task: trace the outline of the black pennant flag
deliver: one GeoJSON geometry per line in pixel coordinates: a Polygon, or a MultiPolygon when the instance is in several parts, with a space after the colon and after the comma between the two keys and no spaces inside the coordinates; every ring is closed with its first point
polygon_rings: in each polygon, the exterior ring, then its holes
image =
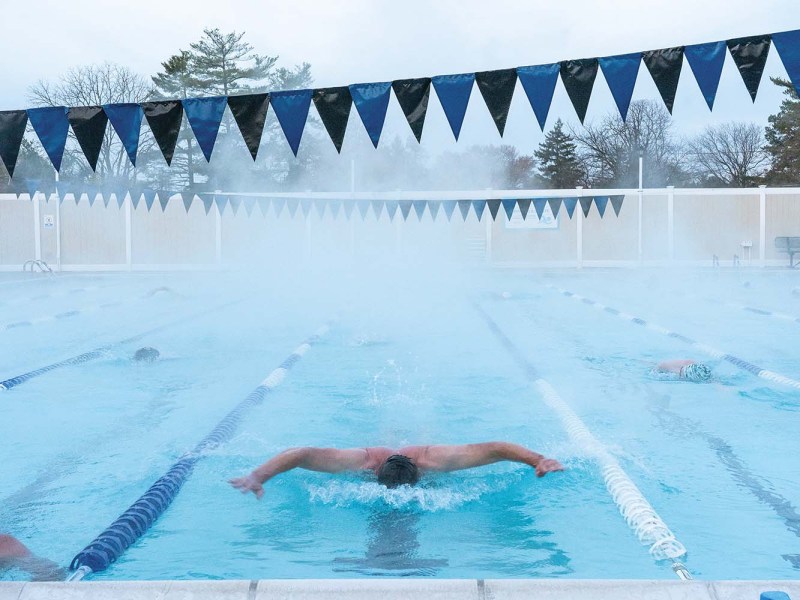
{"type": "Polygon", "coordinates": [[[431,78],[414,79],[396,80],[392,82],[392,88],[410,127],[418,142],[420,143],[430,95],[431,78]]]}
{"type": "Polygon", "coordinates": [[[228,96],[228,106],[231,111],[253,160],[256,158],[263,131],[270,100],[269,93],[228,96]]]}
{"type": "Polygon", "coordinates": [[[101,106],[88,106],[84,107],[74,107],[68,109],[67,117],[79,144],[92,170],[96,171],[97,163],[105,134],[108,118],[105,112],[101,106]]]}
{"type": "Polygon", "coordinates": [[[9,178],[13,178],[16,163],[28,120],[27,112],[24,110],[16,110],[12,111],[0,111],[0,156],[9,174],[9,178]]]}
{"type": "Polygon", "coordinates": [[[146,206],[149,212],[155,200],[156,195],[155,191],[149,188],[145,188],[142,193],[145,201],[146,206]]]}
{"type": "Polygon", "coordinates": [[[328,133],[338,152],[340,153],[352,105],[352,97],[348,86],[325,88],[314,90],[312,98],[315,106],[328,133]]]}
{"type": "Polygon", "coordinates": [[[531,199],[518,199],[517,204],[519,207],[522,218],[525,220],[529,211],[531,203],[531,199]]]}
{"type": "Polygon", "coordinates": [[[409,215],[412,207],[412,200],[399,200],[398,202],[402,216],[404,221],[407,221],[409,215]]]}
{"type": "Polygon", "coordinates": [[[229,199],[233,214],[235,216],[241,204],[242,200],[242,196],[231,196],[229,199]]]}
{"type": "Polygon", "coordinates": [[[469,210],[472,203],[468,200],[457,200],[457,204],[462,216],[463,220],[466,221],[469,214],[469,210]]]}
{"type": "Polygon", "coordinates": [[[296,198],[290,198],[286,199],[286,203],[287,209],[289,213],[290,218],[294,219],[297,213],[299,205],[299,200],[296,198]]]}
{"type": "Polygon", "coordinates": [[[490,199],[492,200],[487,200],[487,204],[489,208],[491,216],[493,221],[496,220],[497,215],[501,204],[501,200],[497,199],[490,199]]]}
{"type": "Polygon", "coordinates": [[[610,197],[610,201],[613,208],[616,216],[620,216],[619,215],[624,198],[624,195],[614,195],[610,197]]]}
{"type": "Polygon", "coordinates": [[[333,219],[337,218],[341,209],[342,201],[333,199],[335,200],[330,200],[329,205],[329,210],[331,215],[333,219]]]}
{"type": "Polygon", "coordinates": [[[479,89],[501,136],[503,136],[505,126],[517,79],[517,72],[514,68],[493,71],[475,72],[475,78],[479,89]]]}
{"type": "MultiPolygon", "coordinates": [[[[286,198],[273,198],[271,202],[275,217],[279,218],[281,215],[283,210],[287,203],[286,198]]],[[[266,216],[269,208],[270,200],[269,198],[259,198],[259,205],[263,216],[266,216]]],[[[290,215],[294,217],[294,212],[290,215]]]]}
{"type": "Polygon", "coordinates": [[[256,198],[248,196],[243,199],[245,210],[248,217],[252,216],[253,210],[257,201],[256,198]]]}
{"type": "Polygon", "coordinates": [[[727,40],[728,49],[741,75],[753,102],[755,101],[757,93],[771,44],[771,38],[768,34],[727,40]]]}
{"type": "Polygon", "coordinates": [[[370,203],[368,200],[357,200],[356,203],[358,211],[361,216],[362,220],[366,219],[366,216],[369,209],[370,203]]]}
{"type": "Polygon", "coordinates": [[[201,197],[204,208],[205,213],[206,217],[210,212],[213,205],[214,200],[213,195],[205,195],[201,197]]]}
{"type": "Polygon", "coordinates": [[[642,58],[649,71],[670,114],[672,113],[673,107],[683,61],[684,46],[642,52],[642,58]]]}
{"type": "Polygon", "coordinates": [[[191,207],[191,205],[194,199],[194,194],[191,192],[185,192],[182,197],[185,210],[188,213],[191,207]]]}
{"type": "Polygon", "coordinates": [[[379,220],[381,218],[381,214],[383,210],[384,202],[380,200],[372,200],[371,203],[373,211],[375,218],[379,220]]]}
{"type": "Polygon", "coordinates": [[[163,212],[165,212],[167,206],[170,198],[172,194],[169,191],[159,190],[157,193],[159,202],[163,212]]]}
{"type": "Polygon", "coordinates": [[[480,221],[485,210],[487,201],[485,200],[473,200],[471,203],[474,211],[479,222],[480,221]]]}
{"type": "Polygon", "coordinates": [[[560,65],[560,72],[563,83],[581,123],[583,124],[587,110],[598,68],[598,62],[597,58],[562,61],[560,65]]]}
{"type": "Polygon", "coordinates": [[[394,200],[386,200],[385,205],[386,203],[386,209],[390,219],[392,222],[397,212],[398,206],[398,201],[394,200]]]}
{"type": "Polygon", "coordinates": [[[346,220],[350,220],[353,211],[355,207],[355,202],[351,200],[346,200],[342,202],[346,220]]]}
{"type": "Polygon", "coordinates": [[[557,218],[559,213],[562,202],[562,198],[549,198],[548,203],[553,214],[554,218],[557,218]]]}
{"type": "Polygon", "coordinates": [[[180,129],[183,112],[183,107],[181,102],[177,100],[142,102],[142,107],[149,126],[169,167],[171,164],[180,129]]]}
{"type": "Polygon", "coordinates": [[[300,200],[301,207],[303,215],[306,219],[310,216],[311,208],[313,204],[313,200],[306,198],[300,200]]]}
{"type": "Polygon", "coordinates": [[[592,205],[593,197],[581,197],[579,200],[584,216],[584,217],[588,217],[589,212],[592,205]]]}

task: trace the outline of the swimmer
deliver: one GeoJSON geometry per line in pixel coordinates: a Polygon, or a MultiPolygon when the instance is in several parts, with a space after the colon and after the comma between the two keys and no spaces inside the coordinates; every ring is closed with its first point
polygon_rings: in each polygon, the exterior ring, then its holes
{"type": "Polygon", "coordinates": [[[136,362],[147,363],[151,363],[156,361],[159,357],[160,353],[157,349],[150,347],[144,347],[137,349],[132,358],[132,360],[136,362]]]}
{"type": "Polygon", "coordinates": [[[696,382],[707,382],[711,377],[711,369],[704,364],[691,360],[686,359],[684,360],[678,360],[662,361],[656,365],[655,370],[658,373],[672,373],[677,375],[679,379],[696,382]]]}
{"type": "Polygon", "coordinates": [[[150,290],[144,294],[143,298],[150,298],[156,295],[156,294],[163,293],[171,295],[175,297],[183,297],[183,295],[177,292],[171,288],[166,286],[161,286],[150,290]]]}
{"type": "Polygon", "coordinates": [[[13,536],[5,534],[0,534],[0,572],[7,569],[17,568],[28,573],[34,581],[54,581],[63,580],[66,576],[66,572],[54,562],[34,554],[23,544],[13,536]]]}
{"type": "Polygon", "coordinates": [[[230,485],[244,493],[253,492],[259,500],[264,494],[263,484],[278,474],[297,468],[328,473],[338,473],[346,471],[370,471],[376,475],[378,482],[389,488],[394,488],[405,484],[414,486],[425,471],[447,472],[477,467],[501,461],[508,461],[526,464],[534,468],[537,477],[542,477],[548,473],[565,470],[559,462],[515,444],[504,442],[489,442],[475,444],[455,445],[408,446],[397,450],[381,447],[343,449],[306,447],[289,449],[275,456],[245,476],[229,480],[230,485]]]}

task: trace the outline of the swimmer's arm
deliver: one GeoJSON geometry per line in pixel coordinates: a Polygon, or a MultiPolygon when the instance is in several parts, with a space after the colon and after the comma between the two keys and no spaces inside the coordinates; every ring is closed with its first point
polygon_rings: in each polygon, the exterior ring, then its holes
{"type": "Polygon", "coordinates": [[[504,442],[489,442],[485,443],[450,446],[427,446],[421,454],[418,463],[421,468],[438,471],[451,471],[471,468],[490,464],[501,461],[508,461],[526,464],[534,468],[538,477],[542,477],[548,472],[564,470],[558,460],[547,458],[520,445],[504,442]]]}
{"type": "Polygon", "coordinates": [[[232,486],[245,493],[252,491],[260,499],[263,495],[263,483],[281,473],[297,468],[329,473],[335,473],[351,470],[361,470],[367,468],[368,455],[365,449],[346,449],[302,447],[289,449],[277,455],[258,467],[246,476],[229,480],[232,486]]]}

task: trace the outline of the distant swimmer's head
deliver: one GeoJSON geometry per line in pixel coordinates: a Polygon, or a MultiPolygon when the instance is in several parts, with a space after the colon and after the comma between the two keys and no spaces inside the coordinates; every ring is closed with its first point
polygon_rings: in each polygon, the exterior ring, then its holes
{"type": "Polygon", "coordinates": [[[419,471],[417,467],[411,459],[402,455],[390,455],[377,471],[378,482],[389,488],[394,488],[405,484],[412,485],[416,484],[419,478],[419,471]]]}
{"type": "Polygon", "coordinates": [[[708,381],[711,377],[711,369],[706,365],[699,363],[695,363],[685,366],[681,371],[681,377],[689,381],[700,382],[708,381]]]}
{"type": "Polygon", "coordinates": [[[160,353],[157,349],[150,347],[144,347],[137,349],[133,356],[133,360],[137,362],[148,362],[148,363],[156,361],[159,357],[160,353]]]}

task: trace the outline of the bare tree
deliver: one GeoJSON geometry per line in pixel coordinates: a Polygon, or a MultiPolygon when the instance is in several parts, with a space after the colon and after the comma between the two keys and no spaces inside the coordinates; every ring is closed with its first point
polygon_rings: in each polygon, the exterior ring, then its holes
{"type": "MultiPolygon", "coordinates": [[[[95,106],[110,103],[137,102],[145,101],[152,94],[152,85],[145,79],[127,67],[111,63],[83,66],[71,69],[55,83],[41,80],[29,88],[28,99],[34,106],[95,106]]],[[[97,165],[97,173],[109,178],[130,180],[133,176],[134,170],[120,141],[109,124],[106,131],[105,137],[97,165]]],[[[71,171],[79,175],[90,175],[90,169],[83,159],[80,149],[71,143],[65,153],[63,170],[71,171]]]]}
{"type": "Polygon", "coordinates": [[[683,154],[681,146],[672,133],[672,118],[661,103],[653,100],[638,100],[631,103],[626,121],[622,120],[618,113],[614,112],[603,118],[599,125],[586,124],[584,128],[573,128],[571,132],[578,145],[580,157],[586,170],[588,180],[593,185],[632,187],[638,184],[638,159],[641,155],[646,163],[645,175],[647,185],[681,184],[683,176],[682,162],[683,154]]]}
{"type": "Polygon", "coordinates": [[[742,187],[753,184],[763,173],[768,164],[768,155],[764,148],[763,130],[755,123],[729,122],[720,125],[707,127],[704,132],[689,142],[689,153],[701,179],[711,183],[742,187]]]}

